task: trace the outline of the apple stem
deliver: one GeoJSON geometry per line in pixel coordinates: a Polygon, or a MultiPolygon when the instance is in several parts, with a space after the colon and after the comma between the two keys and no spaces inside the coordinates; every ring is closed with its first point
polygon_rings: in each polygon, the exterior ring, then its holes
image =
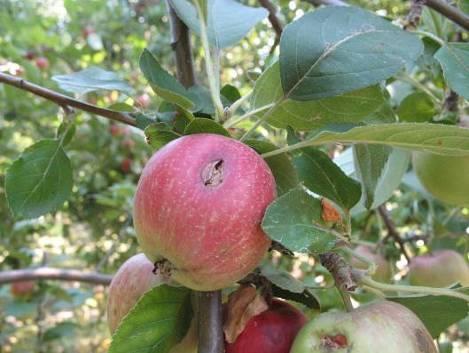
{"type": "Polygon", "coordinates": [[[247,95],[242,96],[237,100],[230,105],[230,107],[225,110],[225,119],[229,120],[240,107],[250,98],[253,92],[252,89],[251,91],[246,94],[247,95]]]}
{"type": "Polygon", "coordinates": [[[367,274],[372,275],[376,272],[377,265],[371,260],[367,257],[360,254],[355,251],[354,250],[344,246],[343,251],[352,256],[358,259],[364,263],[368,265],[367,274]]]}
{"type": "Polygon", "coordinates": [[[418,293],[437,296],[448,296],[458,298],[469,302],[469,295],[451,289],[417,286],[402,285],[392,284],[387,284],[375,281],[358,271],[354,271],[353,274],[355,279],[360,283],[369,287],[380,290],[385,292],[388,291],[404,292],[413,293],[418,293]]]}
{"type": "Polygon", "coordinates": [[[346,292],[340,289],[339,288],[339,292],[343,301],[346,311],[349,312],[353,311],[354,309],[351,299],[350,295],[346,292]]]}
{"type": "Polygon", "coordinates": [[[198,353],[220,353],[224,352],[224,339],[222,325],[222,314],[221,291],[212,291],[208,292],[196,292],[198,316],[198,353]]]}

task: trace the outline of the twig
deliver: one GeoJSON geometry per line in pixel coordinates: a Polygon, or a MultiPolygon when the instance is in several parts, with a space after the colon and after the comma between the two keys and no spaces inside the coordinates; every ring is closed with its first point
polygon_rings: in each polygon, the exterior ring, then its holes
{"type": "Polygon", "coordinates": [[[35,84],[21,78],[9,75],[4,73],[0,73],[0,82],[29,92],[53,102],[59,105],[67,111],[71,107],[75,108],[113,120],[127,124],[132,126],[136,126],[136,121],[129,114],[115,111],[99,107],[73,98],[35,84]]]}
{"type": "Polygon", "coordinates": [[[407,252],[405,248],[404,242],[400,236],[399,232],[398,232],[394,223],[384,205],[382,205],[378,207],[378,211],[380,215],[383,220],[386,227],[388,231],[388,233],[387,237],[392,237],[396,243],[398,243],[401,252],[409,263],[410,261],[410,257],[407,252]]]}
{"type": "Polygon", "coordinates": [[[185,24],[177,15],[175,11],[170,4],[168,0],[167,3],[171,29],[172,41],[171,45],[174,52],[174,56],[176,61],[177,75],[178,80],[187,88],[193,86],[195,83],[195,77],[192,56],[192,52],[188,27],[185,24]]]}
{"type": "Polygon", "coordinates": [[[259,0],[259,2],[264,8],[268,10],[269,14],[268,18],[276,34],[276,37],[273,45],[270,50],[270,53],[273,53],[278,44],[279,44],[281,36],[283,30],[283,26],[280,20],[277,15],[277,10],[270,0],[259,0]]]}
{"type": "Polygon", "coordinates": [[[448,4],[442,0],[425,0],[425,5],[438,12],[460,26],[466,30],[469,30],[469,16],[464,13],[457,8],[448,4]]]}
{"type": "Polygon", "coordinates": [[[354,291],[357,286],[352,276],[352,269],[350,265],[342,258],[342,256],[336,253],[329,252],[320,255],[321,264],[330,272],[334,279],[335,283],[339,290],[344,291],[354,291]]]}
{"type": "Polygon", "coordinates": [[[5,271],[0,272],[0,285],[14,282],[30,280],[56,280],[78,282],[82,282],[94,284],[109,285],[113,276],[92,272],[86,272],[70,269],[64,269],[48,267],[39,267],[35,268],[5,271]]]}
{"type": "Polygon", "coordinates": [[[425,4],[425,0],[412,0],[411,3],[411,7],[405,21],[404,29],[416,29],[420,21],[423,9],[425,4]]]}

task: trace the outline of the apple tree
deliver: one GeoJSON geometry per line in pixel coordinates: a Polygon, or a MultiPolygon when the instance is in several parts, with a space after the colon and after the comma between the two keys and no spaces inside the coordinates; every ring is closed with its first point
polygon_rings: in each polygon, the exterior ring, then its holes
{"type": "MultiPolygon", "coordinates": [[[[85,10],[72,1],[65,1],[64,9],[77,17],[62,20],[78,27],[80,39],[65,46],[57,33],[48,45],[16,51],[22,41],[32,41],[24,34],[0,37],[0,84],[0,108],[4,121],[2,207],[9,210],[1,232],[21,230],[23,239],[36,236],[38,243],[49,241],[42,233],[60,225],[57,238],[70,257],[83,250],[86,265],[80,270],[61,267],[58,253],[52,265],[44,252],[39,264],[20,250],[25,241],[7,239],[2,245],[6,264],[0,273],[0,284],[11,283],[10,296],[26,303],[39,296],[44,306],[53,279],[110,286],[102,297],[112,337],[105,348],[109,353],[130,352],[161,353],[193,352],[208,353],[403,352],[407,353],[462,352],[468,340],[469,268],[467,250],[469,243],[469,58],[467,1],[450,2],[435,0],[370,4],[364,1],[246,2],[231,0],[168,0],[166,4],[150,1],[119,3],[101,1],[102,9],[87,13],[100,19],[86,24],[85,10]],[[85,224],[97,235],[90,240],[66,240],[76,224],[85,224]],[[131,16],[152,23],[146,30],[124,23],[131,16]],[[131,51],[118,41],[119,32],[133,45],[131,51]],[[111,8],[120,20],[106,27],[111,8]],[[80,60],[69,55],[86,48],[80,60]],[[118,272],[108,262],[117,255],[118,272]],[[31,101],[17,99],[26,92],[31,101]],[[21,119],[26,113],[38,119],[21,119]],[[31,105],[44,104],[37,112],[31,105]],[[140,39],[152,35],[150,43],[140,39]]],[[[21,6],[7,0],[0,15],[5,27],[15,24],[12,14],[21,6]]],[[[43,17],[33,13],[28,15],[38,21],[43,17]]],[[[58,328],[48,335],[62,335],[58,328]]]]}

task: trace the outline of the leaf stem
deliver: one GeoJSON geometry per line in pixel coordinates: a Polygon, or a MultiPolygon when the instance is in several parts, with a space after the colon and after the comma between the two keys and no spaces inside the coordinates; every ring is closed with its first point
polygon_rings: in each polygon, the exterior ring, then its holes
{"type": "Polygon", "coordinates": [[[231,127],[248,118],[270,108],[275,104],[273,103],[266,105],[248,112],[238,117],[234,117],[225,122],[223,126],[227,128],[231,127]]]}
{"type": "Polygon", "coordinates": [[[367,276],[359,276],[358,280],[360,283],[372,288],[380,290],[385,292],[388,291],[392,291],[414,293],[418,293],[437,296],[448,296],[458,298],[469,302],[469,295],[464,294],[450,289],[418,286],[414,286],[391,284],[387,284],[379,282],[373,280],[367,276]]]}
{"type": "Polygon", "coordinates": [[[367,257],[366,257],[347,247],[343,247],[343,251],[352,256],[356,258],[367,265],[368,267],[367,272],[369,275],[373,275],[376,271],[377,266],[376,263],[371,260],[367,257]]]}
{"type": "Polygon", "coordinates": [[[200,35],[204,50],[205,56],[205,64],[211,97],[215,108],[216,114],[216,121],[220,121],[224,114],[224,110],[219,93],[218,74],[215,70],[214,65],[212,60],[205,19],[204,13],[198,1],[194,1],[195,5],[196,5],[199,19],[200,31],[200,35]]]}
{"type": "Polygon", "coordinates": [[[445,45],[445,41],[439,37],[432,33],[424,31],[419,30],[412,32],[426,37],[428,37],[430,38],[439,44],[440,46],[444,46],[445,45]]]}
{"type": "Polygon", "coordinates": [[[442,103],[441,99],[440,99],[433,94],[426,86],[422,84],[417,80],[410,76],[406,75],[397,75],[396,78],[402,81],[406,82],[410,84],[416,88],[427,94],[437,105],[441,105],[442,103]]]}
{"type": "Polygon", "coordinates": [[[254,91],[250,91],[249,93],[241,97],[236,101],[232,103],[225,113],[225,115],[227,118],[231,118],[233,114],[237,111],[246,100],[250,98],[253,92],[254,91]]]}

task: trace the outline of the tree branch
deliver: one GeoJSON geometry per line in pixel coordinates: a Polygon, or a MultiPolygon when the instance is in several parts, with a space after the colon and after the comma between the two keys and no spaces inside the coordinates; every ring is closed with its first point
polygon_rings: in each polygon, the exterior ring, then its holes
{"type": "Polygon", "coordinates": [[[396,228],[395,224],[394,223],[384,205],[382,205],[378,207],[378,211],[380,215],[383,220],[386,227],[388,231],[388,235],[386,236],[393,238],[393,239],[399,246],[401,252],[409,263],[410,261],[410,257],[407,252],[405,248],[404,242],[396,228]]]}
{"type": "Polygon", "coordinates": [[[404,29],[416,29],[420,21],[422,13],[425,3],[426,0],[412,0],[411,3],[411,7],[409,12],[406,18],[404,29]]]}
{"type": "Polygon", "coordinates": [[[457,8],[448,4],[442,0],[425,0],[425,5],[438,12],[460,26],[466,30],[469,30],[469,16],[464,13],[457,8]]]}
{"type": "Polygon", "coordinates": [[[170,4],[169,1],[166,2],[168,9],[172,37],[172,41],[171,45],[175,56],[178,80],[187,88],[193,86],[195,83],[195,76],[193,66],[192,54],[189,31],[185,24],[177,15],[175,11],[170,4]]]}
{"type": "Polygon", "coordinates": [[[261,5],[261,6],[268,10],[269,14],[268,18],[276,34],[275,42],[270,50],[271,53],[273,53],[275,49],[278,45],[280,42],[281,35],[283,30],[283,25],[277,15],[277,10],[270,0],[258,0],[261,5]]]}
{"type": "MultiPolygon", "coordinates": [[[[222,312],[221,291],[212,291],[210,292],[195,292],[197,302],[198,338],[198,353],[224,353],[224,339],[222,325],[222,312]]],[[[189,33],[187,26],[179,19],[177,15],[168,2],[167,3],[173,41],[172,46],[175,55],[178,79],[186,88],[195,85],[195,79],[189,33]]]]}
{"type": "Polygon", "coordinates": [[[29,92],[44,98],[61,106],[66,112],[71,107],[97,115],[104,117],[108,119],[124,123],[132,126],[136,126],[136,121],[128,114],[110,110],[93,105],[73,98],[35,84],[18,77],[12,76],[4,73],[0,73],[0,82],[29,92]]]}
{"type": "Polygon", "coordinates": [[[91,272],[86,272],[70,269],[64,269],[48,267],[37,267],[39,268],[22,269],[18,270],[2,271],[0,273],[0,285],[14,282],[32,280],[56,280],[78,282],[83,282],[93,284],[109,285],[113,276],[91,272]]]}

